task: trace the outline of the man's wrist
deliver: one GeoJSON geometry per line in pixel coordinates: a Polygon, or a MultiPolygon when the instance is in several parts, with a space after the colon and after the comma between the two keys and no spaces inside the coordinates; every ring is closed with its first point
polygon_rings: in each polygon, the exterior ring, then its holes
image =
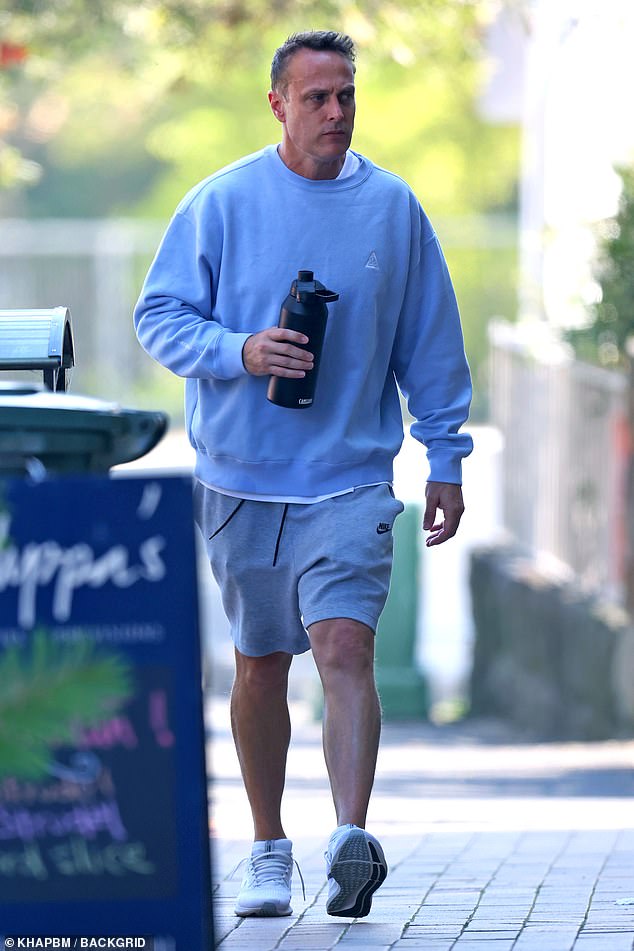
{"type": "Polygon", "coordinates": [[[242,346],[241,351],[241,358],[244,369],[248,373],[250,372],[247,366],[245,358],[245,348],[247,344],[249,339],[254,335],[250,333],[245,340],[242,346]]]}

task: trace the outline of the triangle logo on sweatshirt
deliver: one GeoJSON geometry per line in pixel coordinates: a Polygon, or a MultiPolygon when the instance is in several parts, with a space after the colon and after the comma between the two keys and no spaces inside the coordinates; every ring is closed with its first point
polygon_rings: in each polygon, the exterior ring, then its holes
{"type": "Polygon", "coordinates": [[[372,251],[364,267],[379,270],[379,262],[375,251],[372,251]]]}

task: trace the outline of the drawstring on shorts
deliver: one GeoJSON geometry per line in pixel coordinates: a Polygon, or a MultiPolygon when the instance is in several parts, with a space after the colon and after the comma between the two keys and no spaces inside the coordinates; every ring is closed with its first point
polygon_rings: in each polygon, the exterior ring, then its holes
{"type": "Polygon", "coordinates": [[[221,532],[232,519],[236,514],[243,504],[246,499],[241,499],[238,504],[222,524],[209,536],[209,540],[213,539],[217,535],[221,532]]]}
{"type": "Polygon", "coordinates": [[[282,534],[289,506],[289,503],[285,503],[284,506],[276,543],[272,565],[275,566],[277,562],[278,555],[281,541],[282,534]]]}

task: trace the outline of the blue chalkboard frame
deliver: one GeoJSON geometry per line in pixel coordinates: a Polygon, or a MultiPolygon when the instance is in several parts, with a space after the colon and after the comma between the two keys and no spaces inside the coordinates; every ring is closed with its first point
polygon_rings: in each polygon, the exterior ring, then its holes
{"type": "MultiPolygon", "coordinates": [[[[130,667],[134,695],[123,709],[138,746],[129,749],[111,739],[97,738],[100,757],[115,776],[122,822],[140,823],[150,858],[146,880],[122,882],[120,876],[71,874],[72,897],[62,874],[51,871],[49,884],[20,880],[20,896],[9,901],[0,877],[0,930],[6,935],[151,935],[165,951],[209,951],[213,946],[210,857],[195,546],[191,479],[179,476],[109,478],[80,476],[40,481],[0,479],[0,654],[16,643],[26,648],[42,629],[60,646],[87,637],[99,655],[114,654],[130,667]],[[155,714],[138,716],[158,699],[162,723],[157,726],[155,714]],[[33,566],[40,551],[50,560],[39,576],[33,566]]],[[[69,844],[60,838],[42,840],[45,853],[60,856],[69,844]]],[[[0,853],[10,845],[9,832],[0,837],[0,853]]],[[[55,751],[63,759],[68,751],[55,751]]]]}

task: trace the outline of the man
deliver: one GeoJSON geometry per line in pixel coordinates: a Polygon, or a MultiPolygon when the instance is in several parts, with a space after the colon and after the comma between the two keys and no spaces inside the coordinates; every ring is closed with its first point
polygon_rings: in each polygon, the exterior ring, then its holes
{"type": "Polygon", "coordinates": [[[192,190],[179,205],[148,275],[134,315],[139,339],[153,357],[186,379],[186,421],[196,456],[196,512],[232,628],[237,663],[231,706],[233,734],[254,823],[255,840],[235,909],[238,915],[290,915],[292,852],[280,816],[290,730],[286,682],[293,655],[311,648],[324,690],[323,744],[337,820],[326,854],[329,915],[365,917],[388,869],[380,843],[364,830],[380,734],[380,711],[373,671],[375,629],[388,592],[394,519],[403,508],[391,491],[393,459],[404,437],[397,381],[415,420],[410,431],[427,446],[430,468],[424,524],[428,546],[443,543],[456,532],[462,512],[461,459],[471,451],[471,439],[458,432],[468,413],[471,391],[455,297],[438,241],[420,205],[404,182],[349,149],[355,117],[354,48],[350,38],[330,31],[295,34],[274,55],[269,103],[282,128],[282,141],[217,172],[192,190]],[[301,379],[313,366],[309,337],[277,327],[280,306],[298,270],[307,269],[340,296],[330,309],[314,404],[305,410],[282,408],[266,400],[269,376],[301,379]]]}

